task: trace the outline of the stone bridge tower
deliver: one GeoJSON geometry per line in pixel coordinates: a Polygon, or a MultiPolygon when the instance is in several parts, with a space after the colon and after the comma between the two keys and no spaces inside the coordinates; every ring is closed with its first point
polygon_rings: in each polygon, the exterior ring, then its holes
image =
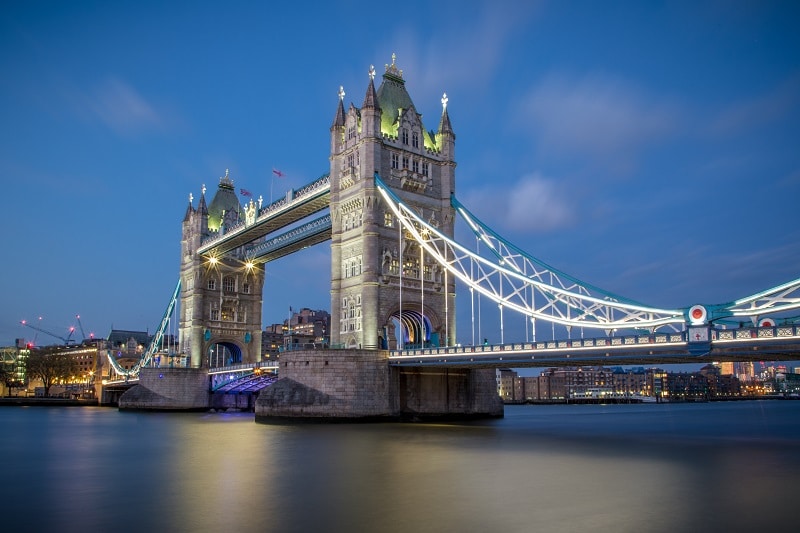
{"type": "Polygon", "coordinates": [[[377,92],[374,83],[375,69],[370,67],[368,85],[361,109],[352,104],[345,110],[343,88],[339,93],[339,103],[331,130],[331,213],[332,217],[331,314],[331,344],[365,349],[452,345],[455,338],[454,280],[447,276],[439,264],[402,232],[399,223],[382,200],[375,186],[375,172],[407,204],[446,235],[453,237],[454,212],[449,199],[455,191],[455,138],[446,108],[447,96],[442,97],[443,108],[437,131],[427,131],[406,89],[402,71],[396,67],[394,53],[391,65],[387,65],[377,92]]]}
{"type": "Polygon", "coordinates": [[[179,345],[182,352],[191,356],[191,367],[214,367],[243,362],[255,362],[261,359],[261,342],[262,294],[264,279],[264,265],[247,262],[243,249],[234,250],[223,257],[206,258],[196,253],[203,239],[238,224],[245,213],[236,196],[232,180],[227,173],[220,180],[219,187],[210,205],[206,205],[204,185],[197,210],[193,206],[191,197],[182,225],[181,266],[180,274],[181,278],[179,345]]]}

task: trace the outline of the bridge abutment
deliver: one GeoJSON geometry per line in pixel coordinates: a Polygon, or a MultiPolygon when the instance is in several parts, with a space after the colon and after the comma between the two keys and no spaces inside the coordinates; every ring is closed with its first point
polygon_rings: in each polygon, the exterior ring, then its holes
{"type": "Polygon", "coordinates": [[[281,379],[261,392],[256,402],[255,413],[257,422],[313,422],[452,419],[503,417],[503,405],[497,393],[493,370],[479,370],[425,369],[413,370],[393,368],[388,365],[388,352],[372,350],[290,351],[281,355],[279,373],[281,379]]]}
{"type": "Polygon", "coordinates": [[[193,368],[161,368],[145,367],[140,370],[139,379],[139,384],[124,393],[119,399],[119,410],[154,410],[158,411],[179,410],[205,410],[209,408],[209,378],[207,369],[193,368]]]}

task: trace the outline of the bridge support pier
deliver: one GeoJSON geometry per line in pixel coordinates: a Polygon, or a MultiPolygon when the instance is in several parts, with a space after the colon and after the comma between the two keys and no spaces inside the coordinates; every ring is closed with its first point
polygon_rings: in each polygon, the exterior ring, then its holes
{"type": "Polygon", "coordinates": [[[207,369],[193,368],[160,368],[146,367],[141,369],[139,376],[139,383],[123,394],[119,399],[119,410],[201,411],[209,409],[209,378],[207,369]]]}
{"type": "Polygon", "coordinates": [[[309,422],[368,421],[487,418],[503,416],[503,405],[497,393],[493,370],[443,369],[407,369],[393,368],[388,365],[388,352],[372,350],[317,350],[288,352],[281,355],[279,373],[281,379],[261,392],[256,402],[255,411],[256,422],[309,422]]]}

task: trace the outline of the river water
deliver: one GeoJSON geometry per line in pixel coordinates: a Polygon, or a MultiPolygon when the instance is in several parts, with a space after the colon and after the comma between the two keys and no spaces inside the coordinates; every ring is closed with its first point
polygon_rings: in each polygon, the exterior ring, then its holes
{"type": "Polygon", "coordinates": [[[688,404],[507,406],[505,419],[457,424],[351,424],[274,426],[254,423],[253,413],[139,413],[89,407],[0,407],[0,529],[4,531],[103,532],[107,531],[322,532],[590,531],[645,532],[792,530],[796,525],[796,506],[800,497],[800,401],[746,401],[688,404]]]}

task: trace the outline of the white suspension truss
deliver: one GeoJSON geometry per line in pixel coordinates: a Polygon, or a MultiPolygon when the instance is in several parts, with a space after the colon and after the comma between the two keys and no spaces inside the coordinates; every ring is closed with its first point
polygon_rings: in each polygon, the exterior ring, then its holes
{"type": "Polygon", "coordinates": [[[755,320],[760,316],[793,310],[800,309],[800,278],[735,301],[714,310],[714,314],[723,317],[729,316],[738,317],[749,317],[755,320]]]}
{"type": "Polygon", "coordinates": [[[138,377],[141,368],[147,366],[155,355],[159,350],[164,334],[167,330],[180,293],[181,283],[179,280],[159,326],[152,340],[147,349],[138,362],[131,369],[126,369],[120,365],[110,349],[106,354],[111,365],[118,374],[130,378],[134,378],[138,377]]]}
{"type": "Polygon", "coordinates": [[[443,267],[472,290],[484,295],[504,308],[510,309],[535,319],[540,319],[569,327],[575,326],[603,329],[609,332],[616,329],[647,328],[654,330],[659,327],[685,324],[684,310],[657,309],[623,299],[580,282],[530,258],[489,232],[479,233],[479,238],[490,247],[499,260],[495,263],[472,252],[439,232],[400,200],[376,173],[375,183],[384,200],[407,232],[443,267]]]}

